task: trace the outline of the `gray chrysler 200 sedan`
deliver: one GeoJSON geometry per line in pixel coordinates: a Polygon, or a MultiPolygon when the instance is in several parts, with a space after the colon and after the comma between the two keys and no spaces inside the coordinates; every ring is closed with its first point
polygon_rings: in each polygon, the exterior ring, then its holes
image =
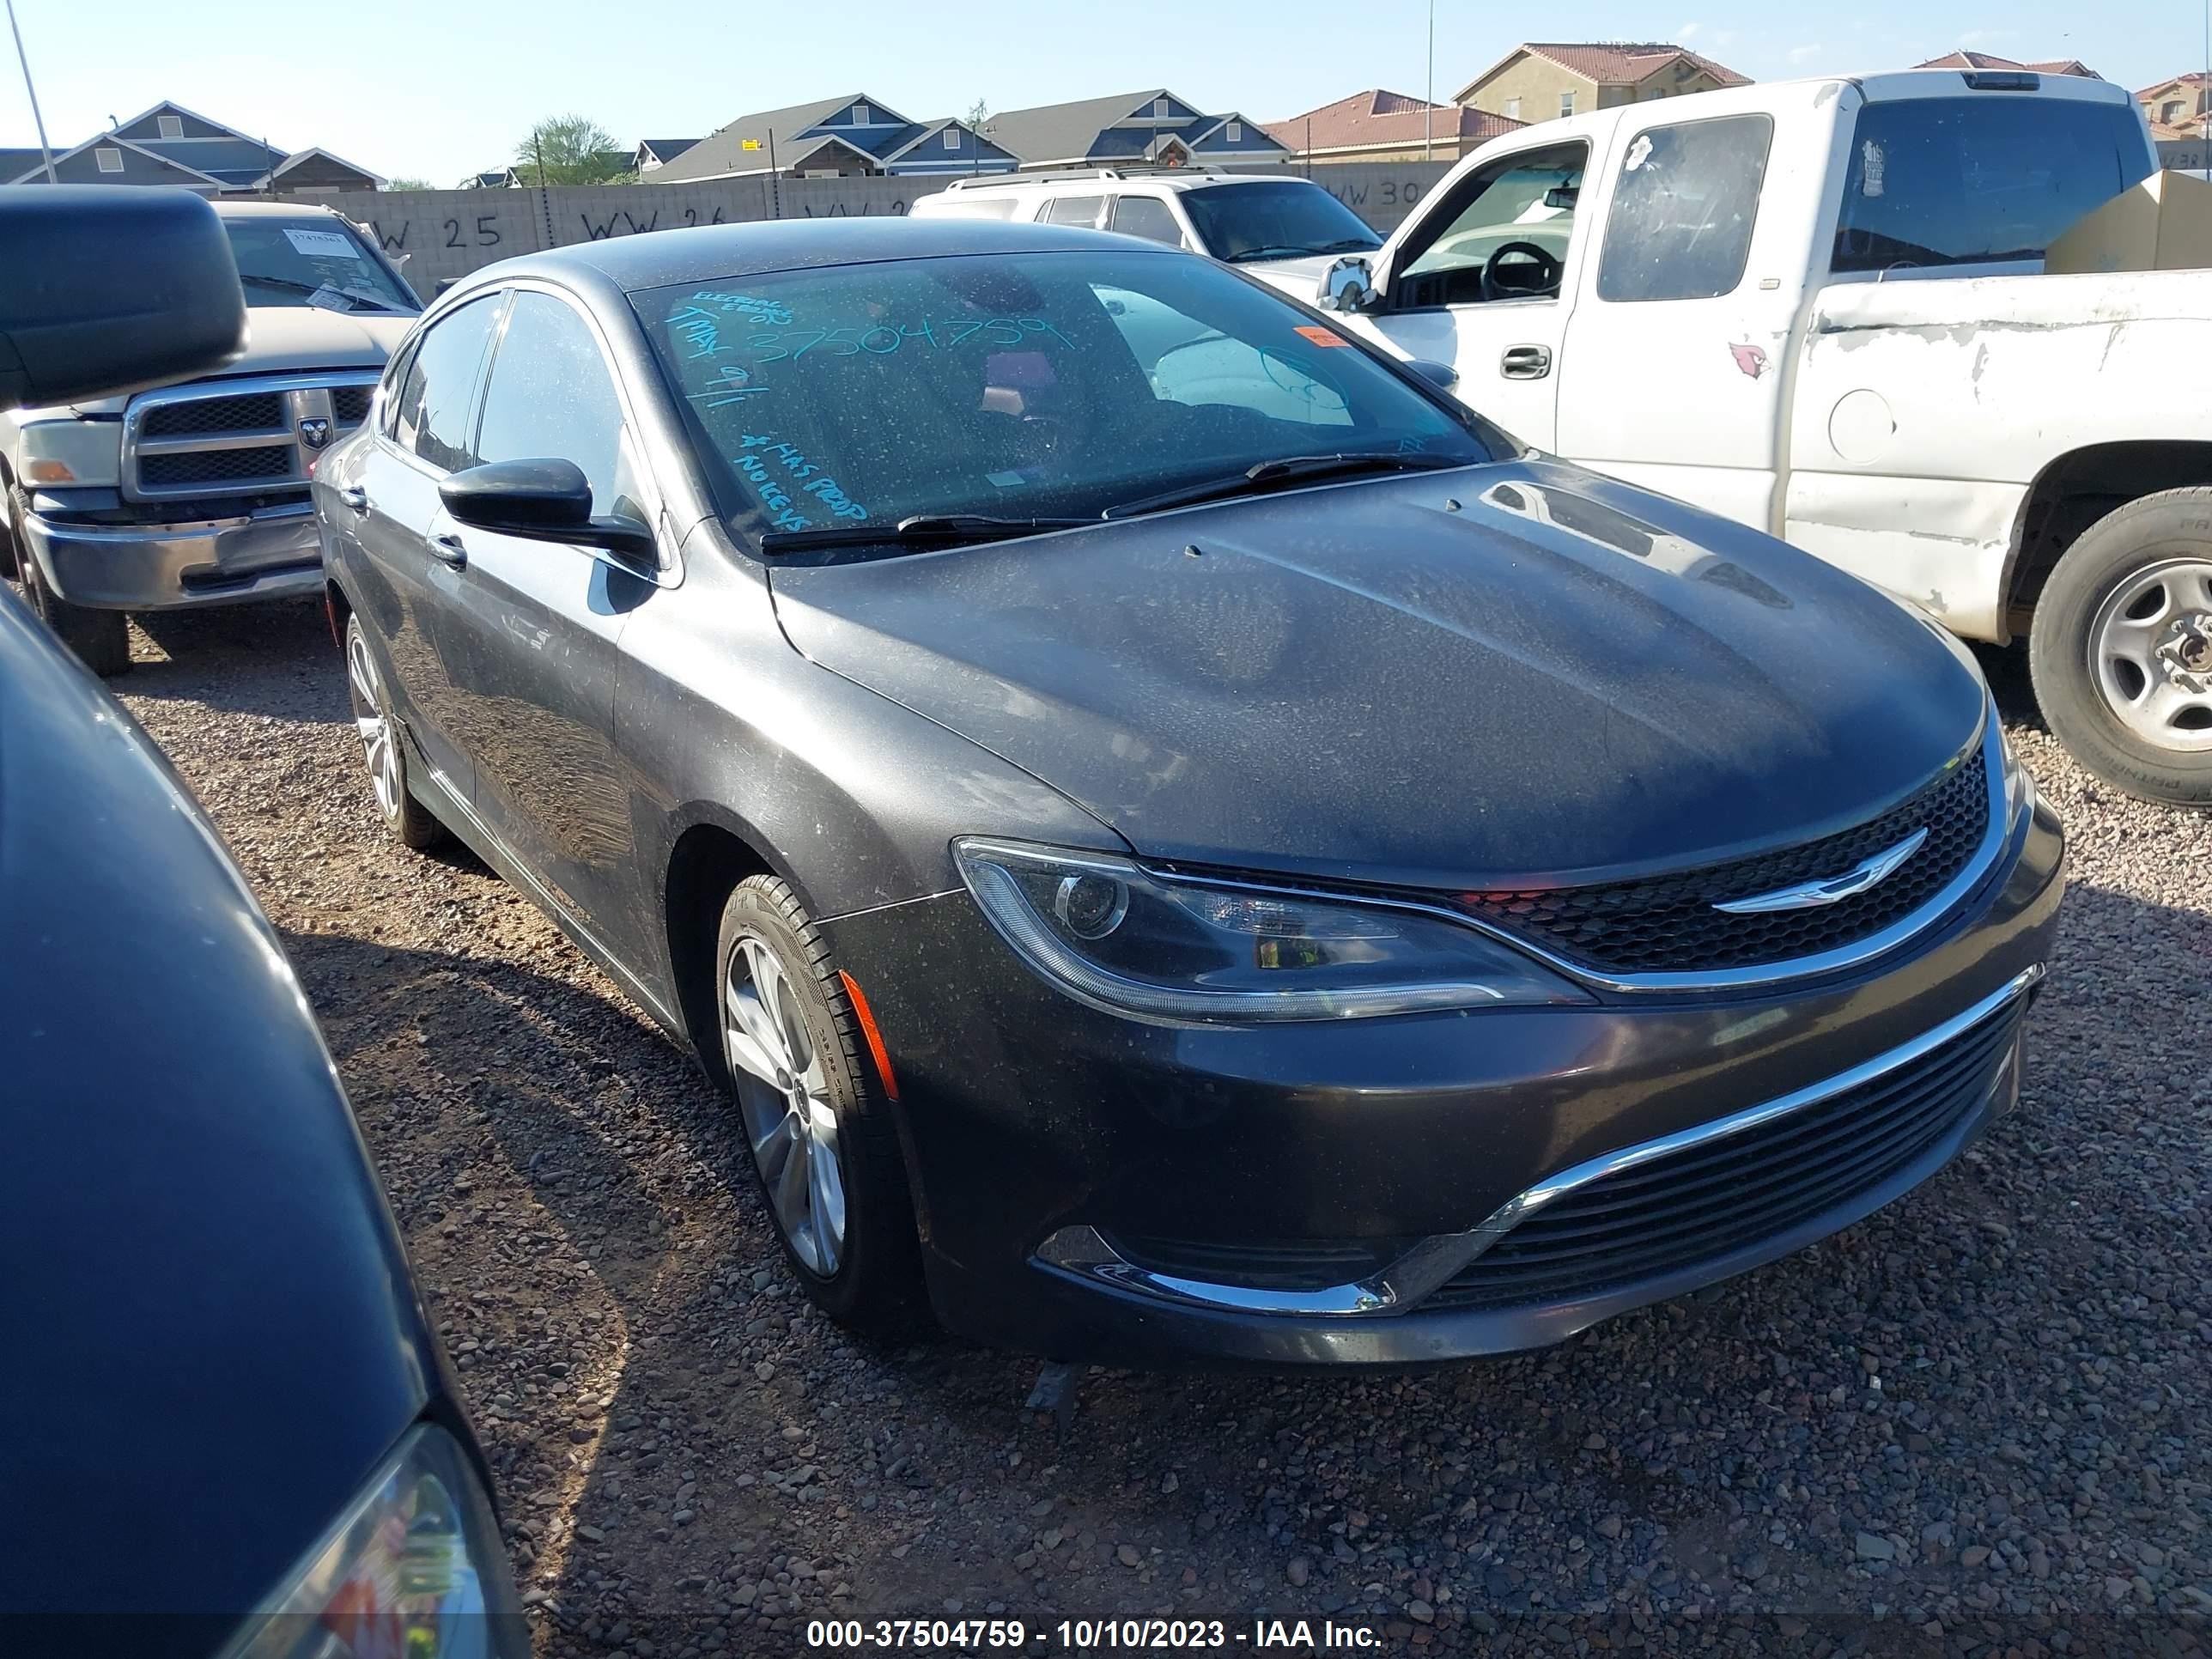
{"type": "Polygon", "coordinates": [[[378,805],[410,845],[453,831],[535,898],[729,1089],[793,1272],[834,1316],[879,1325],[927,1304],[946,1327],[1054,1357],[1132,1362],[1423,1363],[1529,1346],[1777,1258],[1863,1217],[1930,1175],[2018,1097],[2021,1024],[2048,952],[2060,896],[2061,830],[2010,750],[1972,660],[1919,615],[1778,540],[1526,451],[1432,385],[1230,269],[1096,233],[972,222],[846,222],[704,228],[595,244],[492,266],[441,298],[387,369],[370,421],[316,471],[332,604],[378,805]]]}

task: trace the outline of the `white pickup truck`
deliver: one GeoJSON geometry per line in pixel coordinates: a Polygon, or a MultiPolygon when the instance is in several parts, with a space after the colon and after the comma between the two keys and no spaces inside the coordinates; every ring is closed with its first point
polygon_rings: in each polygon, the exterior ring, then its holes
{"type": "Polygon", "coordinates": [[[2212,805],[2212,271],[2049,276],[2041,256],[2057,234],[2154,171],[2154,153],[2141,115],[2122,87],[2072,76],[1933,70],[1749,86],[1541,123],[1486,144],[1462,161],[1376,255],[1340,259],[1324,275],[1319,300],[1406,358],[1449,364],[1463,399],[1529,443],[1778,534],[1924,608],[1965,637],[2003,643],[2026,634],[2037,694],[2053,729],[2083,764],[2123,789],[2167,802],[2212,805]]]}

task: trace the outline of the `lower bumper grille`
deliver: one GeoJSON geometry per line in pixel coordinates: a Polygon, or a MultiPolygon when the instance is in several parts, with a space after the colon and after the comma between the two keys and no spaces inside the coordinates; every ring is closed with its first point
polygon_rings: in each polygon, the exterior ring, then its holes
{"type": "Polygon", "coordinates": [[[1500,1309],[1577,1300],[1684,1272],[1756,1246],[1885,1185],[1928,1158],[1980,1114],[2013,1054],[2024,1003],[2017,997],[1937,1048],[1870,1081],[1735,1133],[1698,1142],[1580,1184],[1532,1212],[1424,1301],[1423,1309],[1500,1309]]]}

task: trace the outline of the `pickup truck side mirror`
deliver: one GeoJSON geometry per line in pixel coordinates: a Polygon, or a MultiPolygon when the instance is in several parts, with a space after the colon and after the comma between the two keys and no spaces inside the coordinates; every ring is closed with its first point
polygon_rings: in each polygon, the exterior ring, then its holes
{"type": "Polygon", "coordinates": [[[1452,365],[1433,360],[1413,359],[1405,362],[1404,368],[1443,391],[1451,392],[1460,379],[1457,370],[1452,365]]]}
{"type": "Polygon", "coordinates": [[[650,527],[635,519],[619,516],[593,517],[591,486],[580,467],[561,458],[487,463],[449,475],[440,485],[441,501],[458,523],[520,538],[605,549],[631,563],[650,569],[657,560],[657,547],[650,527]]]}
{"type": "Polygon", "coordinates": [[[1333,261],[1323,272],[1318,284],[1315,303],[1322,310],[1341,313],[1353,313],[1368,309],[1376,299],[1371,267],[1365,255],[1344,255],[1333,261]]]}
{"type": "Polygon", "coordinates": [[[131,392],[209,373],[235,359],[246,344],[246,317],[243,293],[227,236],[209,203],[184,189],[36,185],[0,188],[0,409],[53,405],[131,392]]]}

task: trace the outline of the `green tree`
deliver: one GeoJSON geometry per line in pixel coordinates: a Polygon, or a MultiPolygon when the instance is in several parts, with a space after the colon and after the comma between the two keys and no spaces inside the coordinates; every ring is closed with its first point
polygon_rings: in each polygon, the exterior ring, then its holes
{"type": "Polygon", "coordinates": [[[436,188],[427,180],[414,177],[395,177],[387,180],[383,188],[388,191],[428,191],[436,188]]]}
{"type": "Polygon", "coordinates": [[[580,115],[565,115],[541,120],[520,144],[513,164],[523,184],[533,187],[627,182],[632,178],[630,153],[618,149],[611,135],[599,125],[580,115]]]}

